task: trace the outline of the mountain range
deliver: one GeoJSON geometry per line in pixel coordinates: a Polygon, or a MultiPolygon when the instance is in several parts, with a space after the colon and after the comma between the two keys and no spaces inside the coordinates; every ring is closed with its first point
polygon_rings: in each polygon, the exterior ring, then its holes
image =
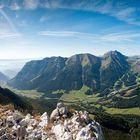
{"type": "Polygon", "coordinates": [[[26,63],[20,72],[11,80],[7,83],[11,86],[18,89],[35,89],[39,91],[46,92],[50,92],[58,90],[62,90],[62,89],[66,91],[75,90],[81,89],[84,85],[90,88],[90,92],[95,93],[101,93],[102,95],[107,94],[115,90],[118,90],[123,88],[132,86],[140,84],[140,56],[130,57],[126,56],[117,51],[111,51],[106,53],[101,57],[95,56],[91,54],[85,53],[87,54],[77,54],[72,56],[68,58],[60,57],[55,57],[45,58],[42,60],[34,60],[26,63]]]}
{"type": "MultiPolygon", "coordinates": [[[[27,62],[24,66],[15,77],[7,82],[8,85],[13,87],[17,89],[9,88],[13,91],[7,90],[9,89],[0,88],[0,103],[5,104],[11,103],[20,108],[34,112],[41,112],[45,110],[49,111],[53,109],[55,104],[59,101],[61,101],[68,105],[69,108],[80,110],[80,109],[84,109],[94,115],[99,122],[105,129],[105,135],[106,139],[112,139],[112,136],[120,139],[125,139],[126,137],[130,137],[126,132],[132,135],[132,138],[134,132],[138,138],[139,136],[139,120],[140,94],[140,56],[134,56],[132,57],[126,56],[121,53],[117,51],[111,51],[106,53],[102,56],[96,56],[87,53],[83,54],[77,54],[67,58],[65,57],[48,57],[41,60],[35,60],[27,62]],[[30,93],[36,94],[36,89],[38,92],[37,93],[43,92],[43,94],[37,98],[29,98],[33,95],[30,93]],[[26,96],[27,94],[31,96],[22,97],[25,89],[26,96]],[[14,94],[13,92],[18,93],[14,94]],[[117,130],[121,130],[120,132],[117,130]]],[[[135,137],[132,139],[136,139],[135,137]]]]}

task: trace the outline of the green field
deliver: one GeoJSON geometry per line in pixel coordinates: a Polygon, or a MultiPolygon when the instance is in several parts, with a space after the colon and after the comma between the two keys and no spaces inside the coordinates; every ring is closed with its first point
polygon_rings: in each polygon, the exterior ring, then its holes
{"type": "MultiPolygon", "coordinates": [[[[101,105],[99,101],[100,100],[103,98],[98,96],[100,94],[94,94],[90,95],[84,94],[89,90],[90,90],[87,86],[83,86],[80,90],[74,90],[67,92],[63,90],[58,90],[51,93],[56,95],[61,93],[62,95],[60,99],[62,101],[67,105],[70,106],[72,105],[79,106],[83,104],[87,107],[86,105],[89,104],[89,107],[92,109],[97,109],[101,107],[101,105]]],[[[29,99],[36,100],[42,100],[45,104],[45,101],[48,102],[48,100],[55,99],[55,100],[59,98],[53,98],[45,96],[45,93],[39,92],[35,90],[20,90],[14,89],[10,87],[7,87],[15,93],[21,96],[25,97],[29,99]],[[41,98],[42,97],[44,98],[41,98]]],[[[103,111],[110,114],[123,114],[121,115],[131,114],[140,116],[140,111],[139,107],[129,108],[119,108],[103,106],[102,104],[103,111]]],[[[42,108],[44,108],[44,105],[42,105],[42,108]]],[[[41,105],[40,103],[40,107],[41,109],[41,105]]]]}
{"type": "Polygon", "coordinates": [[[99,94],[94,95],[96,94],[90,95],[86,95],[85,93],[90,89],[86,86],[84,86],[79,90],[74,90],[67,92],[69,93],[64,93],[62,97],[61,96],[61,100],[66,101],[72,102],[79,101],[77,102],[82,101],[94,102],[98,101],[99,97],[97,95],[99,94]]]}
{"type": "MultiPolygon", "coordinates": [[[[66,105],[70,105],[69,106],[74,104],[78,106],[82,104],[82,103],[84,104],[88,103],[90,104],[90,108],[94,108],[94,107],[98,109],[99,107],[100,109],[101,105],[99,101],[99,100],[103,98],[98,96],[99,94],[88,95],[84,94],[90,89],[88,87],[84,86],[79,90],[73,90],[68,93],[64,93],[60,100],[64,101],[66,105]]],[[[123,114],[121,115],[131,114],[140,116],[140,111],[139,107],[127,108],[118,108],[112,107],[102,106],[102,107],[104,111],[105,112],[111,114],[123,114]]]]}
{"type": "Polygon", "coordinates": [[[79,90],[74,90],[67,92],[63,90],[59,90],[52,92],[53,97],[47,96],[49,94],[42,93],[35,90],[19,90],[7,87],[15,93],[23,97],[30,103],[33,108],[32,111],[33,114],[47,112],[50,114],[54,108],[55,108],[60,96],[61,96],[60,100],[64,102],[68,107],[69,108],[74,107],[75,109],[82,110],[87,110],[90,114],[91,118],[95,119],[103,126],[103,130],[105,138],[105,139],[110,140],[112,140],[112,135],[114,138],[114,140],[122,140],[127,138],[129,140],[138,140],[139,135],[137,133],[140,129],[136,127],[139,122],[140,113],[140,109],[138,107],[132,108],[118,108],[110,107],[101,104],[101,99],[102,101],[103,97],[100,97],[98,93],[94,94],[86,94],[88,90],[90,90],[88,87],[84,86],[79,90]],[[134,128],[132,132],[130,133],[131,128],[134,128]],[[134,137],[131,139],[132,135],[134,137]],[[57,98],[54,97],[56,96],[57,98]],[[99,109],[102,108],[101,110],[99,109]],[[110,124],[111,121],[111,126],[110,124]]]}
{"type": "Polygon", "coordinates": [[[19,95],[29,98],[36,99],[41,98],[44,94],[45,93],[38,92],[35,90],[19,90],[13,89],[12,91],[19,95]]]}
{"type": "Polygon", "coordinates": [[[124,115],[128,114],[139,115],[140,117],[140,110],[137,106],[137,108],[126,108],[122,109],[116,108],[110,108],[104,107],[105,111],[106,112],[110,114],[124,114],[124,115]]]}

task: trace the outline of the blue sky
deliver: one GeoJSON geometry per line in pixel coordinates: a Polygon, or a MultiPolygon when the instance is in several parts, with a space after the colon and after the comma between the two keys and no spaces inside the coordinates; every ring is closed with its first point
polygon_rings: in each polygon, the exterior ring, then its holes
{"type": "Polygon", "coordinates": [[[6,59],[39,58],[53,56],[70,56],[74,54],[81,53],[90,53],[96,55],[102,55],[106,52],[112,50],[117,50],[127,55],[140,55],[140,0],[0,0],[0,59],[6,59]]]}

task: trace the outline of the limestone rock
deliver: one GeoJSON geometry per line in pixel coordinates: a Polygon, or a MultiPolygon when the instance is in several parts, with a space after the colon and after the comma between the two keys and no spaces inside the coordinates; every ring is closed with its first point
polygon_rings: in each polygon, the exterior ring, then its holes
{"type": "Polygon", "coordinates": [[[40,121],[39,126],[43,127],[47,125],[49,120],[49,118],[46,112],[40,117],[41,123],[40,121]]]}
{"type": "Polygon", "coordinates": [[[104,140],[104,139],[101,127],[99,123],[94,120],[90,120],[89,113],[85,111],[84,112],[80,111],[75,111],[73,115],[74,116],[68,117],[67,114],[68,112],[66,107],[65,107],[63,103],[58,103],[56,109],[53,110],[51,115],[49,119],[47,112],[43,113],[38,119],[30,114],[25,115],[27,116],[22,115],[19,111],[15,110],[15,111],[8,110],[3,112],[4,117],[0,119],[0,140],[51,140],[104,140]]]}

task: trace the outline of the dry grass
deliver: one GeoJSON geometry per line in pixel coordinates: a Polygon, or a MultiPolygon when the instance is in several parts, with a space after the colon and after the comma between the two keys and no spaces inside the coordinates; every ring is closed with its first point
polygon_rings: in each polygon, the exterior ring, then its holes
{"type": "Polygon", "coordinates": [[[9,110],[14,111],[15,107],[14,109],[14,105],[10,104],[6,105],[0,105],[0,109],[2,109],[0,111],[5,111],[9,110]]]}
{"type": "Polygon", "coordinates": [[[68,111],[68,112],[73,113],[77,112],[76,111],[74,108],[70,108],[68,111]]]}
{"type": "Polygon", "coordinates": [[[13,111],[14,111],[14,106],[11,104],[7,104],[9,105],[0,105],[0,119],[5,119],[7,115],[6,114],[8,110],[13,111]]]}
{"type": "Polygon", "coordinates": [[[41,121],[40,118],[41,117],[40,114],[35,114],[34,119],[39,122],[41,121]]]}
{"type": "Polygon", "coordinates": [[[50,122],[45,126],[44,130],[47,132],[51,130],[53,126],[53,123],[50,122]]]}

